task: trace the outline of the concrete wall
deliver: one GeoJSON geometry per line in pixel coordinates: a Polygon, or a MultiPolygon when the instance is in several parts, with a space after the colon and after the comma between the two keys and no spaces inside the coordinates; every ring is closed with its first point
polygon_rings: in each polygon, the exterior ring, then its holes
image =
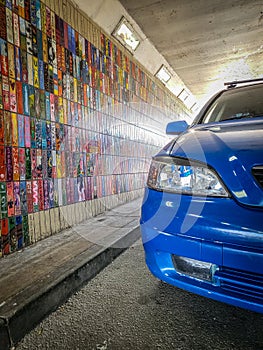
{"type": "Polygon", "coordinates": [[[167,140],[164,131],[166,122],[187,115],[185,107],[127,52],[109,37],[70,1],[64,0],[53,1],[25,0],[16,1],[2,0],[0,4],[0,63],[1,67],[0,82],[0,154],[1,244],[0,251],[4,256],[100,213],[142,195],[150,159],[167,140]]]}

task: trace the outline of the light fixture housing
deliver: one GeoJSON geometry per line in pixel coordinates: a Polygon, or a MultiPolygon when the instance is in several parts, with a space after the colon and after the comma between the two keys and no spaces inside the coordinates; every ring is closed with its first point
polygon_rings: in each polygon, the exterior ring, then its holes
{"type": "Polygon", "coordinates": [[[141,39],[137,32],[133,29],[132,25],[129,22],[125,17],[122,17],[120,21],[117,25],[112,33],[112,34],[122,45],[126,47],[129,51],[134,52],[137,48],[141,41],[141,39]]]}
{"type": "Polygon", "coordinates": [[[177,97],[182,101],[184,102],[189,96],[189,93],[183,88],[182,90],[177,97]]]}
{"type": "Polygon", "coordinates": [[[167,68],[163,65],[159,68],[159,69],[155,75],[157,78],[165,84],[170,80],[172,75],[170,73],[167,68]]]}

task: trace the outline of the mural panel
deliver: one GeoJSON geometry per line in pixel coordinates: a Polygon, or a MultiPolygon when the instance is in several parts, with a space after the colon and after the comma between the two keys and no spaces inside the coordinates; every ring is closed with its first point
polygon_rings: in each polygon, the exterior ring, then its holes
{"type": "Polygon", "coordinates": [[[163,125],[176,114],[184,113],[179,105],[169,96],[140,68],[103,33],[100,38],[100,49],[96,47],[56,14],[38,0],[1,1],[0,6],[0,194],[1,207],[0,228],[1,232],[0,247],[1,254],[8,254],[40,239],[39,229],[32,221],[33,214],[58,207],[136,190],[144,187],[150,157],[166,142],[162,129],[163,125]]]}

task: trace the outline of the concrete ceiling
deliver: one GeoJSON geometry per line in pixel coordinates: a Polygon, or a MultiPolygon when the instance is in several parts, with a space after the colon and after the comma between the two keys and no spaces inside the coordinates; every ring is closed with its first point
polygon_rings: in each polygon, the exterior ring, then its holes
{"type": "Polygon", "coordinates": [[[143,31],[145,35],[161,54],[198,100],[206,99],[213,91],[223,88],[223,82],[239,79],[263,78],[263,0],[164,0],[160,1],[152,0],[118,0],[143,31]]]}

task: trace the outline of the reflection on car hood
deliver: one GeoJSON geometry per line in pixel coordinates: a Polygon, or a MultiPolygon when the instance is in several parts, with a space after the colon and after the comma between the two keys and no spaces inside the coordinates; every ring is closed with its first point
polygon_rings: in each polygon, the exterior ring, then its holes
{"type": "Polygon", "coordinates": [[[189,129],[178,137],[171,150],[170,155],[178,157],[182,157],[203,162],[214,168],[233,195],[238,201],[244,204],[259,206],[263,206],[263,190],[255,179],[251,172],[252,167],[256,166],[263,165],[263,118],[257,118],[248,120],[233,121],[201,125],[197,125],[189,129]]]}

